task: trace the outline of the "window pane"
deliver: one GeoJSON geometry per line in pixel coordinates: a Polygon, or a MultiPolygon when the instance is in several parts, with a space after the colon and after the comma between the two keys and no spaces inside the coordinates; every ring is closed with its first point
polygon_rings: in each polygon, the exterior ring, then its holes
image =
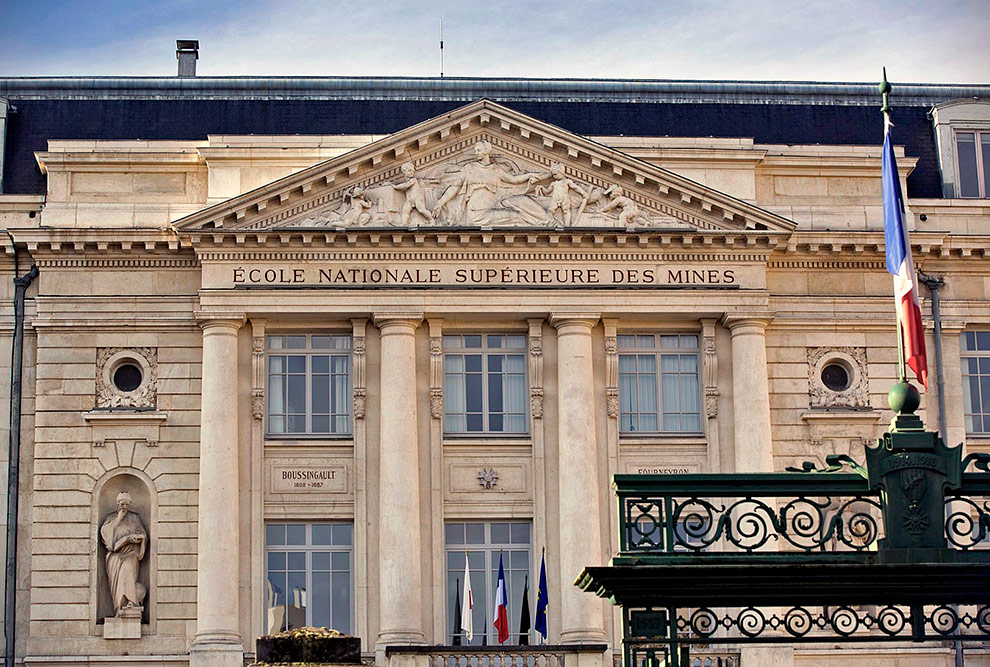
{"type": "Polygon", "coordinates": [[[510,526],[511,542],[515,544],[530,544],[530,524],[526,523],[512,523],[510,526]]]}
{"type": "Polygon", "coordinates": [[[509,544],[509,523],[493,523],[490,525],[491,531],[491,542],[494,544],[509,544]]]}
{"type": "Polygon", "coordinates": [[[317,545],[327,545],[331,544],[331,524],[314,524],[311,529],[312,533],[312,544],[317,545]]]}
{"type": "Polygon", "coordinates": [[[268,566],[269,570],[280,571],[284,571],[286,568],[286,556],[285,552],[270,552],[268,555],[268,566]]]}
{"type": "Polygon", "coordinates": [[[481,523],[470,523],[465,524],[466,542],[468,544],[485,544],[485,524],[481,523]]]}
{"type": "Polygon", "coordinates": [[[482,348],[482,336],[478,335],[466,335],[462,337],[463,348],[482,348]]]}
{"type": "Polygon", "coordinates": [[[977,162],[975,137],[973,133],[957,133],[957,155],[959,167],[959,191],[961,197],[979,197],[979,182],[977,162]]]}
{"type": "Polygon", "coordinates": [[[617,345],[619,349],[630,349],[635,348],[635,344],[636,338],[634,335],[617,335],[617,345]]]}
{"type": "Polygon", "coordinates": [[[351,634],[351,629],[350,618],[351,602],[350,573],[332,573],[332,607],[333,627],[345,634],[351,634]]]}
{"type": "Polygon", "coordinates": [[[447,523],[445,526],[445,543],[448,545],[459,545],[464,544],[464,525],[459,523],[447,523]]]}
{"type": "Polygon", "coordinates": [[[986,197],[990,196],[990,170],[990,132],[980,132],[981,142],[981,168],[984,181],[983,189],[981,196],[986,197]]]}
{"type": "Polygon", "coordinates": [[[306,545],[306,526],[303,524],[290,524],[286,526],[287,539],[286,544],[291,545],[306,545]]]}
{"type": "Polygon", "coordinates": [[[330,571],[330,552],[313,552],[312,557],[312,569],[315,571],[330,571]]]}
{"type": "Polygon", "coordinates": [[[290,335],[285,337],[286,348],[291,349],[306,349],[306,335],[290,335]]]}
{"type": "Polygon", "coordinates": [[[268,336],[268,349],[282,349],[284,346],[284,337],[280,336],[268,336]]]}
{"type": "Polygon", "coordinates": [[[513,349],[526,349],[526,335],[511,335],[507,337],[507,342],[506,347],[513,349]]]}
{"type": "Polygon", "coordinates": [[[330,385],[328,376],[313,376],[312,389],[311,411],[314,413],[330,413],[330,385]]]}
{"type": "Polygon", "coordinates": [[[329,349],[332,347],[331,340],[331,336],[327,335],[313,335],[311,338],[311,343],[310,347],[313,349],[329,349]]]}
{"type": "Polygon", "coordinates": [[[352,546],[353,525],[348,523],[346,524],[334,524],[332,530],[333,544],[337,546],[352,546]]]}
{"type": "Polygon", "coordinates": [[[972,349],[983,351],[990,351],[990,331],[984,331],[982,332],[976,332],[972,334],[974,337],[975,345],[969,349],[972,349]]]}
{"type": "Polygon", "coordinates": [[[466,411],[470,413],[475,412],[482,412],[484,408],[483,403],[483,388],[482,375],[478,374],[465,375],[465,399],[466,411]]]}
{"type": "Polygon", "coordinates": [[[285,524],[270,524],[266,526],[266,545],[285,545],[285,524]]]}
{"type": "Polygon", "coordinates": [[[305,571],[289,572],[287,576],[287,589],[286,593],[287,603],[287,624],[290,629],[307,626],[307,616],[306,611],[308,606],[305,571]]]}
{"type": "Polygon", "coordinates": [[[491,335],[487,337],[487,344],[489,348],[501,348],[505,347],[505,336],[491,335]]]}
{"type": "Polygon", "coordinates": [[[329,572],[314,572],[312,575],[312,610],[311,625],[315,627],[333,627],[331,619],[331,576],[329,572]]]}
{"type": "Polygon", "coordinates": [[[305,571],[306,567],[306,555],[304,552],[294,551],[286,553],[287,570],[292,571],[305,571]]]}

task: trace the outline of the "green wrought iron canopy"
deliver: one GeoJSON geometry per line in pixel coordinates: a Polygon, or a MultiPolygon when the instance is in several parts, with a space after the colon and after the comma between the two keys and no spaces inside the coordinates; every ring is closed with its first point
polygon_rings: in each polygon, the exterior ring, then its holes
{"type": "Polygon", "coordinates": [[[824,471],[806,463],[802,469],[768,474],[616,475],[614,481],[619,507],[620,550],[606,567],[586,567],[574,584],[622,606],[627,667],[662,652],[673,665],[685,647],[717,644],[955,640],[990,640],[990,455],[976,454],[961,459],[962,447],[949,448],[914,415],[919,402],[918,392],[904,382],[891,390],[890,403],[896,414],[889,431],[866,454],[866,469],[844,456],[827,456],[824,471]]]}

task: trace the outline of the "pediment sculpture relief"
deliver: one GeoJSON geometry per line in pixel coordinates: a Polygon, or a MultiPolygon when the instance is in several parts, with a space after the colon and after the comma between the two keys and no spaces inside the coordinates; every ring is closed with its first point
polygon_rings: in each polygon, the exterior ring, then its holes
{"type": "Polygon", "coordinates": [[[618,228],[681,225],[671,217],[661,217],[644,210],[616,184],[606,188],[573,180],[565,172],[564,164],[556,162],[547,170],[527,169],[505,155],[494,154],[490,141],[477,141],[470,156],[417,172],[411,161],[402,164],[399,178],[362,187],[356,186],[345,190],[339,205],[290,223],[293,227],[373,227],[464,226],[605,227],[618,228]]]}

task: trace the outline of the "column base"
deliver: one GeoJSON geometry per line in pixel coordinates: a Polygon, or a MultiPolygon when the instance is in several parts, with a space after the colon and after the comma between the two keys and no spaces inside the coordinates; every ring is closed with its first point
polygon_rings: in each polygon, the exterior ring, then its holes
{"type": "Polygon", "coordinates": [[[578,628],[574,629],[563,630],[560,635],[560,644],[599,644],[606,643],[606,633],[600,628],[578,628]]]}
{"type": "Polygon", "coordinates": [[[189,653],[190,659],[190,667],[243,667],[244,661],[244,654],[243,645],[239,638],[211,635],[209,636],[197,636],[190,647],[189,653]]]}
{"type": "Polygon", "coordinates": [[[376,643],[376,648],[392,645],[426,645],[426,641],[425,636],[422,632],[410,630],[395,630],[380,633],[376,643]]]}

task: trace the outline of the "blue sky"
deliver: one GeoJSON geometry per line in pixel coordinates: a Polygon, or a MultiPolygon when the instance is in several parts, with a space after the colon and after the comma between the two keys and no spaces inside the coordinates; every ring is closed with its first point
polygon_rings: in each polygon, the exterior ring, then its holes
{"type": "Polygon", "coordinates": [[[517,0],[404,2],[389,0],[355,2],[303,0],[221,2],[213,0],[102,1],[0,0],[0,76],[175,75],[175,39],[200,39],[199,75],[346,75],[435,76],[439,74],[438,21],[443,15],[446,76],[471,76],[876,81],[884,64],[894,82],[990,83],[990,0],[865,0],[656,1],[652,2],[517,0]]]}

